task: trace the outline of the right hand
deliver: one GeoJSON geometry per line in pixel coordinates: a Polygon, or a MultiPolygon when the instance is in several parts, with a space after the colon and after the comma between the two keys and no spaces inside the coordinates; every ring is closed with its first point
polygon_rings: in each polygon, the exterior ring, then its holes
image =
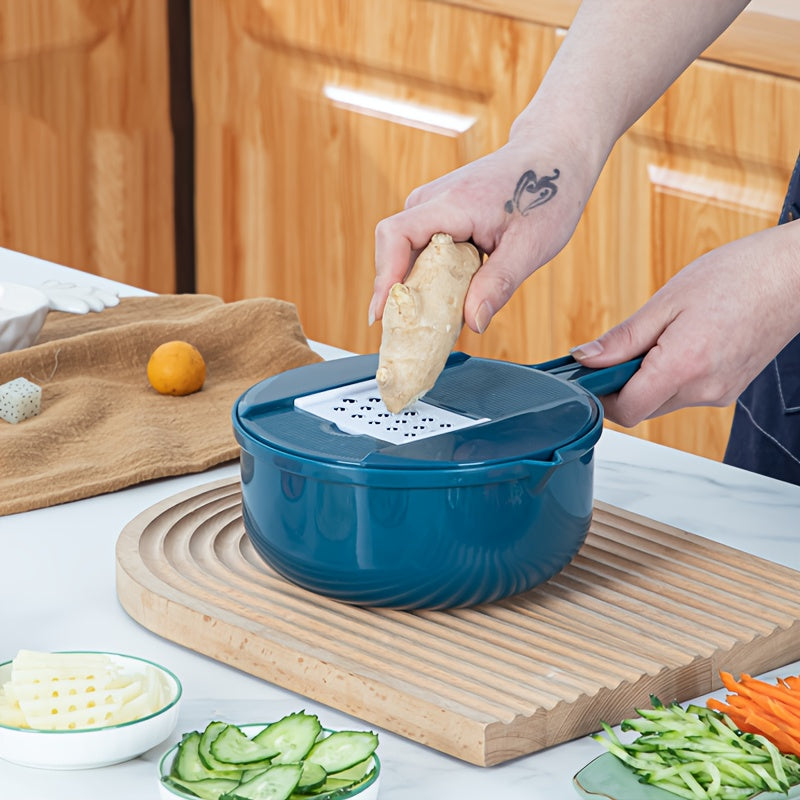
{"type": "Polygon", "coordinates": [[[534,148],[525,142],[513,140],[498,150],[416,189],[409,196],[404,210],[381,221],[376,228],[376,273],[373,298],[370,304],[370,323],[381,317],[389,290],[394,283],[403,281],[419,253],[437,232],[449,233],[457,242],[471,240],[488,258],[473,278],[465,302],[465,322],[474,332],[483,333],[495,313],[504,305],[524,280],[561,250],[574,231],[597,175],[585,166],[589,159],[582,159],[577,148],[534,148]],[[540,183],[540,190],[523,193],[517,204],[513,202],[520,179],[532,169],[540,183]],[[542,191],[542,202],[523,214],[522,209],[536,199],[542,191]],[[511,211],[505,210],[511,200],[511,211]]]}

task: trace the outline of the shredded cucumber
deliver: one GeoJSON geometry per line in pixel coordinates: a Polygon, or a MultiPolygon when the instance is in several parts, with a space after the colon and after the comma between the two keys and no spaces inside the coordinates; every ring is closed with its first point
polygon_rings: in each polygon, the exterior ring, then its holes
{"type": "Polygon", "coordinates": [[[377,734],[363,731],[339,731],[332,733],[324,731],[316,716],[299,711],[272,723],[251,738],[240,727],[220,721],[210,722],[203,731],[194,731],[184,734],[171,765],[170,774],[161,778],[165,785],[186,795],[209,800],[322,800],[367,782],[377,769],[374,755],[378,742],[377,734]]]}
{"type": "Polygon", "coordinates": [[[702,706],[690,705],[685,709],[675,702],[665,706],[656,696],[651,696],[652,709],[635,709],[640,717],[622,720],[620,731],[633,731],[640,735],[633,741],[624,744],[608,724],[602,723],[604,733],[593,736],[597,741],[634,771],[643,782],[660,787],[688,800],[746,800],[758,791],[787,792],[790,786],[800,783],[800,761],[794,756],[782,754],[775,745],[760,735],[741,732],[726,715],[702,706]]]}

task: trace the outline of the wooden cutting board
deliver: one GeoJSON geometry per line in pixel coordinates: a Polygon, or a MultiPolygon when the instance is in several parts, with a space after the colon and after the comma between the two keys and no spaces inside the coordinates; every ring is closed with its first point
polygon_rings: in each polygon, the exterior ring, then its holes
{"type": "Polygon", "coordinates": [[[198,652],[468,762],[487,767],[597,730],[601,719],[615,724],[655,694],[665,701],[688,699],[719,688],[718,670],[759,673],[800,658],[800,573],[598,502],[587,542],[570,565],[546,584],[509,600],[470,609],[413,612],[353,607],[312,594],[287,582],[263,563],[250,544],[243,527],[238,479],[223,479],[169,498],[136,517],[123,529],[117,544],[117,591],[124,609],[146,628],[198,652]]]}

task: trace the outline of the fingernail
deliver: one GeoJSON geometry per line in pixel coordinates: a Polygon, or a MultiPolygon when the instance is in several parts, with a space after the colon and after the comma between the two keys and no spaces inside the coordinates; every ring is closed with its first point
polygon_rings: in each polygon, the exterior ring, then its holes
{"type": "Polygon", "coordinates": [[[375,312],[374,308],[375,304],[375,298],[373,297],[370,303],[368,315],[368,326],[370,327],[374,324],[375,320],[375,312]]]}
{"type": "Polygon", "coordinates": [[[575,347],[570,350],[570,354],[577,360],[580,360],[596,356],[603,352],[603,347],[599,341],[595,340],[575,347]]]}
{"type": "Polygon", "coordinates": [[[489,302],[485,300],[480,305],[475,315],[475,322],[478,333],[482,334],[488,327],[494,314],[493,310],[489,302]]]}

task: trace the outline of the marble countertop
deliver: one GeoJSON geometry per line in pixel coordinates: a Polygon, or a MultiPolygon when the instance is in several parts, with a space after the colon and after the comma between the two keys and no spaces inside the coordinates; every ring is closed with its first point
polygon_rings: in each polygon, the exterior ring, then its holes
{"type": "MultiPolygon", "coordinates": [[[[141,655],[170,667],[184,682],[184,698],[177,733],[202,726],[212,717],[236,720],[271,719],[301,708],[318,714],[326,726],[365,726],[355,719],[160,638],[131,620],[118,604],[115,586],[115,544],[120,531],[134,516],[160,500],[212,480],[239,475],[237,463],[229,463],[203,473],[156,481],[81,501],[0,518],[3,578],[0,582],[0,659],[10,658],[20,649],[100,649],[141,655]]],[[[596,446],[595,493],[596,499],[800,570],[800,488],[609,430],[596,446]]],[[[572,775],[603,750],[587,736],[493,768],[475,767],[379,729],[383,766],[380,800],[457,798],[471,800],[492,796],[513,800],[551,800],[575,796],[571,784],[572,775]]],[[[167,744],[127,763],[101,769],[65,772],[30,769],[0,761],[0,796],[22,800],[157,800],[156,763],[167,744]]],[[[140,292],[0,248],[0,280],[36,285],[49,278],[111,287],[132,295],[140,292]]],[[[786,666],[773,674],[800,673],[800,652],[786,654],[786,666]]],[[[344,354],[340,350],[312,344],[326,358],[344,354]]]]}

